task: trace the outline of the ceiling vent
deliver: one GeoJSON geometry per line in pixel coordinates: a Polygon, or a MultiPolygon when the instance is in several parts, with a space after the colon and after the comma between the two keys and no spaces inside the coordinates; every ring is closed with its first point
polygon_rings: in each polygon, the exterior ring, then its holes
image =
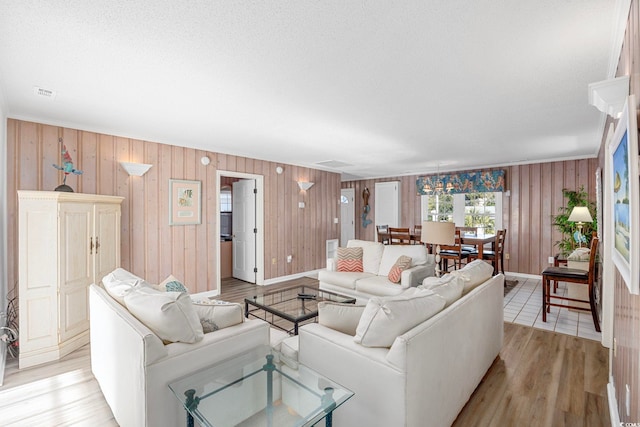
{"type": "Polygon", "coordinates": [[[33,89],[35,95],[46,98],[51,99],[55,99],[56,95],[56,92],[52,90],[46,89],[40,87],[34,86],[33,89]]]}
{"type": "Polygon", "coordinates": [[[317,162],[316,165],[317,165],[325,167],[338,169],[341,168],[353,166],[352,164],[347,163],[335,160],[331,160],[327,161],[317,162]]]}

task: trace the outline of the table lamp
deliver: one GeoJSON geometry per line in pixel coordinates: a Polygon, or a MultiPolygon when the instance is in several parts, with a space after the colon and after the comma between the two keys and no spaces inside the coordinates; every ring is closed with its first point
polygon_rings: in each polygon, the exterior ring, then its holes
{"type": "Polygon", "coordinates": [[[574,237],[578,242],[580,247],[582,247],[583,240],[582,229],[585,222],[589,223],[593,221],[589,211],[588,207],[584,206],[577,206],[572,209],[567,221],[575,222],[578,229],[578,235],[574,237]]]}
{"type": "Polygon", "coordinates": [[[440,245],[455,245],[455,224],[451,222],[445,222],[423,221],[421,235],[421,241],[426,244],[430,244],[435,245],[435,249],[436,277],[440,277],[440,245]]]}

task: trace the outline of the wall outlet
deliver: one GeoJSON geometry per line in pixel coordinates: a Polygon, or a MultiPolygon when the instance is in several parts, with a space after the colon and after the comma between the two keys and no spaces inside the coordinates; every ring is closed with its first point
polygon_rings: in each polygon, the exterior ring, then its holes
{"type": "Polygon", "coordinates": [[[509,253],[505,253],[504,256],[505,260],[509,260],[510,259],[510,255],[509,253]]]}
{"type": "Polygon", "coordinates": [[[292,255],[288,255],[287,258],[287,263],[291,263],[292,261],[292,255]]]}
{"type": "Polygon", "coordinates": [[[339,222],[338,218],[334,218],[334,224],[338,224],[339,222]]]}
{"type": "Polygon", "coordinates": [[[272,258],[272,265],[276,265],[277,261],[277,260],[276,258],[272,258]]]}
{"type": "Polygon", "coordinates": [[[299,202],[298,205],[299,208],[305,208],[305,202],[299,202]]]}
{"type": "Polygon", "coordinates": [[[550,264],[554,264],[554,257],[550,256],[549,258],[548,256],[548,263],[550,264]]]}

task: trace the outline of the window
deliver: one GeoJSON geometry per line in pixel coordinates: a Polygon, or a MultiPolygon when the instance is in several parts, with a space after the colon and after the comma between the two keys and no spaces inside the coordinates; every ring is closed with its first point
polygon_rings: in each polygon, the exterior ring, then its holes
{"type": "Polygon", "coordinates": [[[231,212],[232,210],[232,197],[231,190],[228,188],[223,188],[220,192],[220,212],[231,212]]]}
{"type": "Polygon", "coordinates": [[[467,226],[478,227],[479,234],[495,234],[497,230],[502,228],[502,192],[491,192],[489,193],[468,193],[433,195],[425,195],[421,197],[422,211],[422,221],[448,221],[453,222],[458,226],[467,226]]]}

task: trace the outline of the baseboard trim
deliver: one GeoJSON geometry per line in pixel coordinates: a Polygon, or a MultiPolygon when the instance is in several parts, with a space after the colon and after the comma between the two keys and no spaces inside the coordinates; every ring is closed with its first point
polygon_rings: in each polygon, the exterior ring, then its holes
{"type": "Polygon", "coordinates": [[[310,277],[317,278],[319,270],[314,270],[310,271],[284,276],[282,276],[270,279],[265,280],[263,285],[266,286],[286,281],[300,278],[305,277],[310,277]]]}
{"type": "Polygon", "coordinates": [[[539,275],[536,275],[523,273],[513,272],[507,272],[509,271],[505,272],[505,276],[523,277],[524,278],[534,279],[541,280],[543,276],[539,275]]]}
{"type": "Polygon", "coordinates": [[[613,427],[620,427],[622,424],[619,417],[615,386],[614,386],[612,377],[610,377],[610,380],[607,385],[607,390],[609,409],[611,425],[613,427]]]}

